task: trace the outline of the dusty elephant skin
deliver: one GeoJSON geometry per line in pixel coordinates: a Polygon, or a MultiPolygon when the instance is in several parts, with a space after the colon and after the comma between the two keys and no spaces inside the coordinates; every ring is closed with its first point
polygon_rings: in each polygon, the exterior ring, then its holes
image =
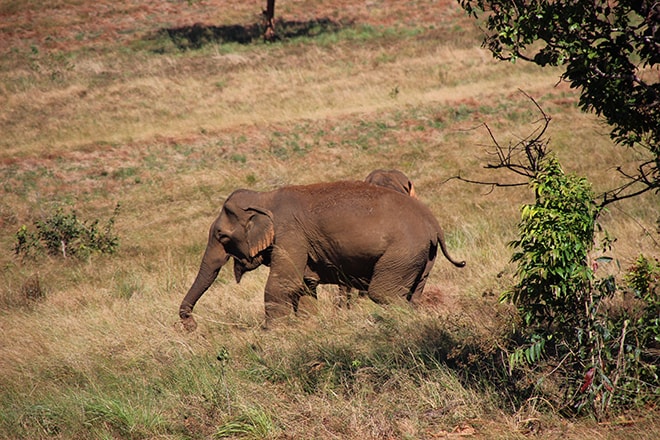
{"type": "MultiPolygon", "coordinates": [[[[376,169],[365,178],[365,182],[383,187],[417,198],[413,182],[401,171],[394,169],[376,169]]],[[[350,308],[352,300],[351,287],[344,285],[339,285],[339,294],[335,299],[335,304],[340,307],[345,306],[350,308]]],[[[360,291],[358,296],[366,296],[366,291],[360,291]]]]}
{"type": "Polygon", "coordinates": [[[405,194],[365,182],[346,181],[285,187],[269,192],[258,192],[242,189],[236,190],[226,200],[219,215],[210,228],[207,246],[196,279],[181,304],[179,314],[186,328],[195,329],[195,323],[191,313],[196,303],[217,277],[220,270],[232,257],[235,261],[235,277],[238,282],[243,273],[264,264],[271,266],[264,292],[266,323],[296,310],[300,297],[318,284],[338,284],[365,290],[371,299],[380,303],[390,303],[421,294],[434,263],[438,244],[447,259],[457,267],[463,267],[466,262],[453,260],[447,252],[441,228],[430,210],[417,200],[405,194]]]}

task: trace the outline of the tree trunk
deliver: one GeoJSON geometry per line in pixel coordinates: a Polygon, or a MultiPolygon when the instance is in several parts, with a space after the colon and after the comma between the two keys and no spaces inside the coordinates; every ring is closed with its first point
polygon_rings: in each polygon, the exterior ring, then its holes
{"type": "Polygon", "coordinates": [[[268,41],[274,41],[277,37],[274,27],[275,0],[267,0],[266,10],[263,12],[265,23],[264,39],[268,41]]]}

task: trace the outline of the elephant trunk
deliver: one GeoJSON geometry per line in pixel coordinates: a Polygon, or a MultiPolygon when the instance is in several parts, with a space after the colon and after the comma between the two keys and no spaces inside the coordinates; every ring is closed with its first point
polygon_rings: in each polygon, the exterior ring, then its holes
{"type": "Polygon", "coordinates": [[[228,260],[229,256],[218,242],[213,243],[209,242],[201,263],[198,273],[194,282],[187,293],[182,302],[179,309],[179,315],[188,330],[194,330],[197,326],[191,314],[196,303],[216,279],[219,272],[222,267],[228,260]]]}

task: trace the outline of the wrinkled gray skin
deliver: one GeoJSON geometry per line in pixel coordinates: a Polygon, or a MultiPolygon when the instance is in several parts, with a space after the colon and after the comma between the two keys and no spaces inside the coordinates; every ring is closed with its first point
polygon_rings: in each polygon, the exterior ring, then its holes
{"type": "Polygon", "coordinates": [[[196,279],[181,303],[179,314],[186,328],[193,330],[196,325],[191,314],[197,301],[211,285],[224,265],[232,257],[236,263],[234,269],[237,282],[246,270],[251,270],[261,264],[270,265],[270,270],[264,292],[266,324],[297,309],[299,299],[318,284],[339,284],[366,291],[371,300],[381,303],[389,303],[421,294],[434,263],[438,244],[447,259],[459,268],[466,263],[453,260],[447,252],[441,228],[430,210],[417,200],[404,194],[364,182],[348,181],[284,187],[270,192],[257,192],[241,189],[231,194],[210,229],[207,245],[196,279]]]}

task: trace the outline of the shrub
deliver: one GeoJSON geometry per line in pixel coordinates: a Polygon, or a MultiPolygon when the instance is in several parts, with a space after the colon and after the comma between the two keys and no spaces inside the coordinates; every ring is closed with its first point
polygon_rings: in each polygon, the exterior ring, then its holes
{"type": "MultiPolygon", "coordinates": [[[[657,363],[660,345],[660,301],[658,297],[660,270],[657,263],[640,256],[624,277],[636,300],[635,307],[612,306],[616,297],[622,297],[625,292],[612,276],[596,280],[588,255],[593,249],[599,209],[594,200],[590,185],[586,179],[564,174],[557,160],[550,156],[543,160],[538,172],[530,181],[536,195],[535,203],[522,206],[522,217],[519,225],[520,237],[510,244],[516,249],[511,260],[517,264],[517,283],[500,298],[515,305],[522,319],[522,325],[509,357],[509,372],[522,365],[537,365],[545,356],[553,366],[553,370],[562,376],[563,395],[560,399],[564,409],[568,411],[589,409],[600,419],[614,407],[622,409],[660,398],[657,363]]],[[[611,242],[607,234],[602,246],[607,249],[611,242]]]]}
{"type": "Polygon", "coordinates": [[[518,308],[526,326],[532,332],[548,335],[558,332],[570,332],[583,317],[585,310],[583,304],[593,275],[588,264],[588,254],[593,245],[596,218],[598,210],[594,202],[590,185],[586,179],[564,174],[558,161],[550,156],[543,163],[541,169],[531,183],[536,195],[536,203],[522,206],[522,219],[519,225],[520,238],[509,244],[516,249],[511,260],[518,264],[517,275],[519,280],[512,290],[505,292],[503,299],[512,301],[518,308]]]}
{"type": "Polygon", "coordinates": [[[102,227],[98,219],[89,222],[81,221],[75,211],[65,212],[60,208],[44,219],[33,222],[37,231],[31,231],[24,225],[18,230],[15,236],[16,240],[14,247],[15,254],[22,257],[33,257],[44,252],[54,256],[59,255],[65,258],[72,256],[84,258],[95,252],[102,253],[114,253],[119,245],[119,239],[113,230],[116,217],[119,212],[120,205],[117,204],[113,213],[109,220],[102,227]]]}

